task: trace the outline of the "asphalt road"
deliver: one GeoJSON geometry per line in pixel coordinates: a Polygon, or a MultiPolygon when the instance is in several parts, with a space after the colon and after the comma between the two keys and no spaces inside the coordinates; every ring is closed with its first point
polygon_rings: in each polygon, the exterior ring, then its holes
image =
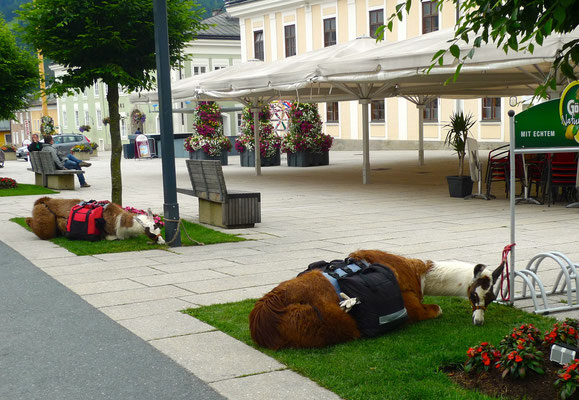
{"type": "Polygon", "coordinates": [[[0,400],[72,400],[93,399],[138,400],[223,399],[213,389],[151,346],[92,307],[78,296],[34,266],[17,252],[0,241],[0,400]]]}

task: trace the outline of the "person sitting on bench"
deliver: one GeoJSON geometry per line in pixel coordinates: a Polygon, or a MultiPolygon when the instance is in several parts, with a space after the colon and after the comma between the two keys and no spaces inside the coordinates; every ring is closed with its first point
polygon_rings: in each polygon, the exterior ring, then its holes
{"type": "MultiPolygon", "coordinates": [[[[81,167],[90,167],[92,164],[78,159],[71,154],[68,154],[64,159],[60,157],[56,149],[52,146],[54,141],[52,135],[46,135],[44,138],[44,144],[41,151],[50,152],[57,169],[69,169],[82,170],[81,167]]],[[[90,186],[86,181],[83,174],[77,174],[81,188],[90,186]]]]}

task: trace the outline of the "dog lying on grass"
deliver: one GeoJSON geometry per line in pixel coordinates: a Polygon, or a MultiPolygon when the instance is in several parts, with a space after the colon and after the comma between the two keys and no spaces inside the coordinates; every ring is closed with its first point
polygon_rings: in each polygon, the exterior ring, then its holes
{"type": "MultiPolygon", "coordinates": [[[[148,215],[138,215],[124,210],[119,206],[113,203],[109,203],[104,207],[103,216],[105,222],[102,234],[106,240],[113,240],[130,238],[145,234],[159,244],[165,243],[161,235],[161,228],[154,221],[152,213],[149,211],[148,215]]],[[[26,223],[39,238],[46,240],[60,236],[64,236],[67,229],[67,223],[72,207],[84,201],[80,199],[58,199],[47,197],[42,197],[35,202],[33,208],[32,217],[26,218],[26,223]]]]}

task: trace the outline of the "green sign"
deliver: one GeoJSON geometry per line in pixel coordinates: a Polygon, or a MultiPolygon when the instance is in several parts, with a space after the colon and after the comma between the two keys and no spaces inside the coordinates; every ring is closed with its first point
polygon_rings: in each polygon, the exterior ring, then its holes
{"type": "Polygon", "coordinates": [[[515,116],[515,148],[519,149],[526,148],[532,148],[575,147],[579,146],[579,80],[572,83],[565,89],[561,98],[545,102],[530,108],[520,113],[515,116]]]}

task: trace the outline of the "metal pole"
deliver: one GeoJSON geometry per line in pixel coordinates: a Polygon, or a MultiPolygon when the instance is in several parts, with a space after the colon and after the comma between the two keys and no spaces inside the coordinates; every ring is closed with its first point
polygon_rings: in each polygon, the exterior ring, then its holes
{"type": "Polygon", "coordinates": [[[255,159],[255,168],[256,176],[261,176],[261,165],[260,142],[259,118],[259,114],[262,108],[257,107],[258,103],[254,103],[254,106],[249,110],[253,113],[254,135],[255,159]]]}
{"type": "Polygon", "coordinates": [[[165,232],[166,240],[173,247],[181,247],[181,241],[179,226],[179,207],[177,201],[174,145],[171,94],[169,48],[166,0],[153,0],[154,14],[154,21],[157,76],[159,99],[159,111],[162,151],[162,164],[164,199],[165,232]]]}
{"type": "MultiPolygon", "coordinates": [[[[509,150],[510,166],[509,191],[510,217],[510,244],[516,243],[515,240],[515,166],[516,162],[515,157],[515,126],[514,117],[515,113],[512,109],[508,111],[510,130],[510,146],[509,150]]],[[[510,281],[509,304],[514,304],[514,286],[515,256],[516,246],[512,246],[510,254],[509,269],[508,273],[510,281]]]]}
{"type": "Polygon", "coordinates": [[[370,170],[369,147],[369,117],[368,113],[369,109],[370,99],[360,99],[359,103],[362,107],[362,115],[363,137],[363,184],[370,184],[370,170]]]}
{"type": "Polygon", "coordinates": [[[418,156],[419,166],[424,165],[424,129],[423,112],[425,108],[425,104],[419,102],[416,106],[418,110],[419,134],[419,147],[418,156]]]}

